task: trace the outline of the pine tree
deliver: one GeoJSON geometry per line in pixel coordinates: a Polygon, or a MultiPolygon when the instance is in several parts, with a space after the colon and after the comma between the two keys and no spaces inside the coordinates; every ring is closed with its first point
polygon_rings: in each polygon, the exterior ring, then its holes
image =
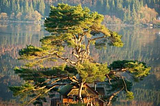
{"type": "Polygon", "coordinates": [[[115,4],[114,0],[112,0],[112,8],[116,7],[115,6],[115,4]]]}
{"type": "Polygon", "coordinates": [[[26,12],[26,14],[29,10],[29,8],[28,1],[25,1],[24,12],[26,12]]]}
{"type": "Polygon", "coordinates": [[[123,7],[121,2],[119,1],[117,1],[117,7],[118,9],[122,9],[123,7]]]}
{"type": "Polygon", "coordinates": [[[37,0],[33,0],[33,8],[36,9],[37,9],[37,0]]]}
{"type": "Polygon", "coordinates": [[[39,3],[39,8],[38,8],[41,14],[44,15],[45,8],[45,4],[44,1],[41,0],[39,3]]]}
{"type": "Polygon", "coordinates": [[[51,97],[52,91],[58,92],[65,85],[76,85],[78,88],[78,98],[80,102],[83,102],[82,91],[84,84],[92,83],[97,82],[103,82],[109,86],[108,95],[104,97],[101,95],[104,100],[109,105],[115,96],[119,94],[122,91],[126,92],[127,97],[131,99],[133,98],[133,93],[130,91],[132,84],[123,77],[125,76],[118,76],[122,74],[116,74],[125,72],[136,80],[140,80],[141,79],[149,74],[150,67],[147,67],[144,63],[136,61],[125,61],[127,60],[120,61],[116,61],[109,65],[106,63],[99,63],[92,59],[90,52],[90,46],[106,47],[108,43],[108,45],[118,47],[122,47],[124,43],[120,40],[122,36],[117,33],[110,30],[105,26],[101,24],[104,17],[96,12],[92,12],[87,8],[82,8],[81,5],[75,6],[71,6],[67,4],[58,4],[57,8],[56,6],[51,6],[51,10],[48,18],[46,18],[44,25],[46,29],[51,35],[43,37],[40,41],[41,43],[41,47],[36,47],[32,45],[28,45],[26,48],[19,50],[20,59],[25,60],[29,62],[22,67],[16,67],[15,72],[26,82],[20,86],[9,87],[14,93],[15,96],[19,96],[22,98],[29,97],[33,98],[26,104],[29,104],[35,101],[34,104],[41,103],[46,101],[46,95],[51,97]],[[59,59],[63,61],[63,64],[55,66],[53,63],[51,67],[47,67],[46,62],[58,61],[59,59]],[[67,53],[65,49],[69,49],[73,52],[67,53]],[[71,57],[69,55],[70,53],[71,57]]]}
{"type": "Polygon", "coordinates": [[[24,8],[22,4],[21,9],[21,11],[19,12],[23,13],[24,12],[24,8]]]}
{"type": "Polygon", "coordinates": [[[20,6],[18,2],[17,7],[16,13],[20,12],[20,6]]]}
{"type": "Polygon", "coordinates": [[[12,8],[12,11],[15,11],[16,9],[16,5],[15,0],[12,0],[11,4],[12,8]]]}
{"type": "Polygon", "coordinates": [[[135,25],[137,22],[137,15],[134,4],[133,3],[132,11],[132,15],[135,25]]]}
{"type": "Polygon", "coordinates": [[[125,8],[123,20],[125,23],[127,20],[127,15],[126,8],[125,8]]]}
{"type": "Polygon", "coordinates": [[[142,0],[140,2],[140,7],[143,7],[143,3],[144,4],[142,0]]]}
{"type": "Polygon", "coordinates": [[[110,1],[106,0],[106,7],[109,12],[110,7],[109,2],[110,1]]]}
{"type": "Polygon", "coordinates": [[[30,5],[30,9],[32,13],[34,10],[32,3],[31,1],[30,5]]]}
{"type": "Polygon", "coordinates": [[[131,12],[130,5],[128,5],[128,15],[127,18],[129,22],[131,19],[131,12]]]}

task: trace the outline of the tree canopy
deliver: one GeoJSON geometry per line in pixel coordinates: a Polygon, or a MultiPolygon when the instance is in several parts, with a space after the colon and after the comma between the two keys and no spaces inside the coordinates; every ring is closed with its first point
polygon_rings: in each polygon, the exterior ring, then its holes
{"type": "Polygon", "coordinates": [[[41,104],[46,101],[46,98],[51,96],[54,91],[58,92],[61,87],[67,84],[73,84],[73,82],[79,85],[78,97],[80,102],[83,102],[81,92],[84,84],[92,84],[96,82],[103,82],[103,84],[108,85],[108,94],[101,98],[110,106],[112,99],[122,91],[126,92],[126,96],[130,99],[133,99],[133,94],[130,90],[132,85],[129,80],[135,79],[137,81],[148,75],[151,67],[147,67],[145,63],[141,62],[128,60],[116,61],[109,65],[106,63],[98,63],[98,61],[94,60],[90,54],[90,48],[94,46],[98,48],[104,48],[104,50],[107,45],[111,46],[122,47],[124,43],[120,40],[122,36],[117,33],[110,30],[105,26],[102,23],[104,17],[96,12],[92,12],[87,8],[82,8],[81,5],[73,6],[68,5],[63,3],[56,6],[51,6],[50,12],[49,16],[45,20],[44,27],[51,35],[43,37],[40,41],[41,45],[39,48],[29,44],[26,48],[19,50],[20,59],[28,61],[24,66],[15,68],[15,73],[19,75],[25,82],[20,86],[14,86],[9,88],[13,91],[15,96],[19,96],[23,99],[28,100],[27,104],[34,102],[34,104],[41,104]],[[128,73],[127,76],[131,76],[131,79],[126,79],[123,73],[128,73]],[[59,61],[62,63],[60,65],[56,65],[55,61],[59,61]],[[70,52],[66,52],[69,50],[70,52]]]}

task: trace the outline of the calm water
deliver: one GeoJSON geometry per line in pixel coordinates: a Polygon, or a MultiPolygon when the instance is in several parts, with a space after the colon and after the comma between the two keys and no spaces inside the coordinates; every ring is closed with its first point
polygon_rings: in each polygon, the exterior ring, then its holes
{"type": "MultiPolygon", "coordinates": [[[[133,101],[129,102],[125,99],[123,93],[119,96],[118,101],[113,104],[116,106],[160,106],[160,29],[156,29],[131,27],[127,28],[128,27],[109,27],[110,29],[119,32],[122,36],[123,34],[123,41],[125,44],[123,48],[107,47],[107,49],[105,50],[98,50],[94,48],[92,48],[91,53],[95,58],[97,61],[102,62],[108,62],[108,64],[115,60],[124,60],[124,59],[144,61],[145,62],[150,66],[152,67],[151,74],[142,81],[138,83],[133,83],[133,86],[132,91],[134,91],[134,94],[135,98],[133,101]]],[[[12,97],[12,93],[8,90],[8,86],[14,85],[18,85],[21,81],[18,76],[14,74],[13,68],[16,66],[20,66],[21,62],[17,60],[18,54],[18,50],[25,47],[25,46],[30,44],[38,46],[40,45],[39,41],[44,35],[48,35],[48,33],[44,30],[43,26],[36,24],[12,24],[2,23],[4,24],[0,24],[0,106],[2,106],[6,104],[16,104],[15,98],[12,97]]]]}

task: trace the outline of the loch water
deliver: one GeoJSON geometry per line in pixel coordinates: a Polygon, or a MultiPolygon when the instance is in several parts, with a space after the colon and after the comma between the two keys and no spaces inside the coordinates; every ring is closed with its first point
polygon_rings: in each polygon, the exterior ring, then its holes
{"type": "MultiPolygon", "coordinates": [[[[124,47],[120,48],[112,47],[107,46],[107,49],[97,49],[92,47],[91,51],[91,55],[96,59],[96,61],[102,62],[106,62],[109,64],[116,60],[135,60],[142,61],[152,68],[150,74],[141,81],[133,84],[132,90],[134,93],[134,100],[130,101],[127,101],[123,93],[118,97],[116,102],[112,105],[115,106],[160,106],[160,28],[148,28],[150,27],[145,28],[130,26],[131,27],[112,26],[107,27],[112,30],[117,32],[123,36],[122,39],[124,43],[124,47]]],[[[16,98],[12,96],[12,92],[8,90],[8,86],[16,85],[20,84],[22,80],[14,73],[14,67],[22,65],[22,61],[17,60],[18,56],[18,51],[26,46],[31,44],[36,46],[40,46],[39,40],[43,37],[50,34],[46,30],[45,32],[43,25],[39,24],[15,23],[1,23],[0,26],[0,106],[4,104],[12,104],[16,106],[17,102],[16,98]]]]}

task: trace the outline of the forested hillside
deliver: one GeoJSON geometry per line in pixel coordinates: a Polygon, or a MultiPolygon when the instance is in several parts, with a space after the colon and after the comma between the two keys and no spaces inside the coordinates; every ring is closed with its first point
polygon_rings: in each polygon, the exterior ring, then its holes
{"type": "Polygon", "coordinates": [[[152,23],[156,23],[160,22],[158,19],[160,12],[160,0],[1,0],[0,3],[0,19],[3,20],[8,20],[6,19],[13,20],[32,21],[38,21],[45,18],[47,16],[48,16],[50,8],[50,5],[57,5],[57,3],[62,3],[60,2],[67,3],[73,5],[82,4],[82,6],[86,6],[90,8],[93,11],[97,11],[102,14],[105,15],[105,23],[117,24],[126,23],[132,24],[136,24],[143,23],[141,24],[152,23]]]}

